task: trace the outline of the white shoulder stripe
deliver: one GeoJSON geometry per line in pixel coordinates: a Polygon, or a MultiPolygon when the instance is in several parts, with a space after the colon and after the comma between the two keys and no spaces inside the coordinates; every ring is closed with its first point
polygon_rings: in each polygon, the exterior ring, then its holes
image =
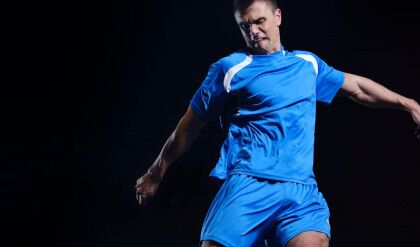
{"type": "Polygon", "coordinates": [[[226,91],[227,92],[229,93],[231,89],[230,85],[233,77],[234,77],[235,74],[248,65],[252,62],[252,55],[248,55],[245,60],[229,69],[226,74],[224,78],[224,87],[226,91]]]}
{"type": "Polygon", "coordinates": [[[316,60],[312,55],[302,54],[296,54],[298,55],[294,55],[301,58],[309,62],[311,62],[315,70],[317,76],[318,74],[318,65],[316,60]]]}

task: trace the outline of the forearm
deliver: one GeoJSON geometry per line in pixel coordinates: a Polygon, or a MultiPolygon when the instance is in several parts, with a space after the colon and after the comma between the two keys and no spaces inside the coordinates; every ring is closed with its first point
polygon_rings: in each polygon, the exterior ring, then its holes
{"type": "Polygon", "coordinates": [[[417,102],[412,99],[410,99],[390,90],[383,86],[367,78],[355,75],[350,74],[346,74],[346,78],[353,87],[350,92],[349,97],[355,101],[364,105],[377,108],[388,108],[405,110],[411,112],[418,107],[417,102]]]}
{"type": "Polygon", "coordinates": [[[198,118],[193,111],[189,108],[186,113],[181,119],[173,132],[166,141],[160,153],[150,168],[148,172],[158,173],[162,178],[169,166],[187,150],[193,141],[196,139],[206,122],[198,118]]]}
{"type": "Polygon", "coordinates": [[[194,136],[189,133],[184,135],[177,133],[177,128],[169,137],[165,143],[160,153],[149,170],[149,172],[157,172],[162,178],[169,166],[187,150],[196,136],[194,136]]]}

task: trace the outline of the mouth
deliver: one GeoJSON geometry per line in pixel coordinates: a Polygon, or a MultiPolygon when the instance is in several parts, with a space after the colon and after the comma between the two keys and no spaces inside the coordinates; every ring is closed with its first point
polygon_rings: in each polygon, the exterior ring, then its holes
{"type": "Polygon", "coordinates": [[[262,41],[268,39],[265,37],[257,37],[252,39],[253,43],[255,43],[256,44],[261,42],[262,41]]]}

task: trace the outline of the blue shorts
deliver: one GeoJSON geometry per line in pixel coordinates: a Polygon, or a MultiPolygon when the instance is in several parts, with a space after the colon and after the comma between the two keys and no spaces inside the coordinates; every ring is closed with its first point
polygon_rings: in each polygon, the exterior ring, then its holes
{"type": "Polygon", "coordinates": [[[308,185],[291,182],[268,181],[263,179],[259,179],[248,175],[234,174],[226,180],[215,197],[209,209],[202,228],[201,240],[213,240],[227,247],[244,247],[257,246],[265,241],[270,246],[285,246],[290,239],[305,231],[316,231],[325,233],[330,238],[329,210],[323,195],[318,190],[317,185],[308,185]]]}

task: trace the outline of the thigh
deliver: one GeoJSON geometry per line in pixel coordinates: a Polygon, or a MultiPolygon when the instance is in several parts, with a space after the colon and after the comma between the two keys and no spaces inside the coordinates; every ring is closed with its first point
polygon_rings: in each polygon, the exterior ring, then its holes
{"type": "MultiPolygon", "coordinates": [[[[326,238],[330,238],[329,211],[326,201],[315,185],[308,185],[292,183],[285,184],[285,192],[286,198],[284,202],[284,206],[282,211],[279,215],[273,228],[269,235],[268,240],[269,246],[289,246],[288,243],[293,240],[292,244],[300,244],[304,241],[309,241],[326,238]]],[[[319,246],[317,245],[290,245],[293,246],[319,246]]]]}
{"type": "Polygon", "coordinates": [[[214,241],[208,240],[204,240],[206,241],[202,241],[200,247],[224,247],[224,246],[214,241]]]}
{"type": "Polygon", "coordinates": [[[329,245],[329,240],[328,236],[324,233],[315,231],[307,231],[302,233],[301,233],[289,240],[286,246],[287,247],[328,247],[329,245]]]}
{"type": "MultiPolygon", "coordinates": [[[[209,240],[203,240],[205,241],[201,241],[200,246],[201,247],[224,247],[223,245],[217,242],[209,240]]],[[[266,245],[265,241],[263,242],[262,242],[257,246],[260,247],[266,247],[266,245]]]]}
{"type": "Polygon", "coordinates": [[[204,221],[201,236],[201,240],[212,240],[224,246],[245,247],[257,246],[264,239],[274,223],[278,203],[272,200],[277,190],[269,183],[265,181],[261,181],[250,176],[237,174],[231,176],[223,185],[215,197],[204,221]]]}

